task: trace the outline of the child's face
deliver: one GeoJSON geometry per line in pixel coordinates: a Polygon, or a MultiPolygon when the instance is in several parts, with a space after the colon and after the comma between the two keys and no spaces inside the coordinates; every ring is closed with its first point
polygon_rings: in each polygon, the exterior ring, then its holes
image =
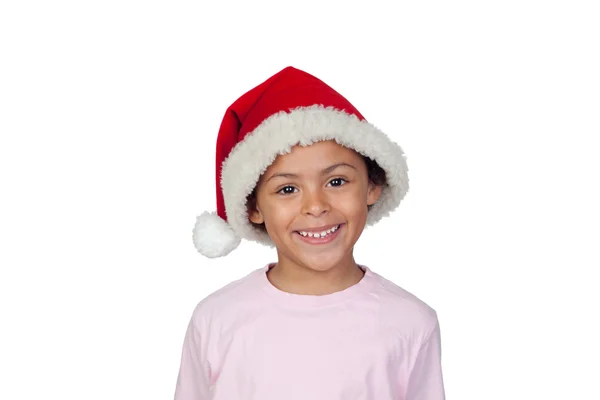
{"type": "Polygon", "coordinates": [[[325,271],[352,260],[352,251],[365,226],[368,212],[367,206],[375,203],[381,192],[381,187],[369,182],[366,165],[361,155],[332,141],[324,141],[305,147],[295,146],[289,154],[280,155],[262,176],[257,186],[255,210],[249,210],[249,217],[252,222],[259,224],[264,223],[270,237],[276,245],[280,261],[291,262],[297,265],[320,271],[325,271]],[[298,233],[316,228],[326,228],[341,225],[339,229],[332,234],[331,238],[311,238],[298,233]]]}

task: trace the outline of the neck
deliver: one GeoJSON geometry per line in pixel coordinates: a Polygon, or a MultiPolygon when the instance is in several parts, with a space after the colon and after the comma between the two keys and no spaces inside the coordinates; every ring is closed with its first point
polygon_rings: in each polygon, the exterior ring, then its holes
{"type": "Polygon", "coordinates": [[[268,271],[267,275],[272,284],[279,289],[283,291],[295,294],[308,295],[322,295],[331,294],[348,288],[358,283],[364,277],[364,271],[359,267],[350,252],[348,257],[331,267],[324,269],[320,269],[291,260],[286,257],[279,254],[278,261],[276,265],[268,271]]]}

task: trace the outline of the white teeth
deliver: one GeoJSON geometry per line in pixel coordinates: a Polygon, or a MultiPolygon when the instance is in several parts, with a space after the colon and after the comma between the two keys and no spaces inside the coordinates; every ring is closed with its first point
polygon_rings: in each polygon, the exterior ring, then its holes
{"type": "Polygon", "coordinates": [[[298,233],[305,237],[307,236],[310,237],[321,238],[326,236],[336,231],[339,227],[339,224],[338,226],[332,228],[328,230],[318,233],[299,231],[298,233]]]}

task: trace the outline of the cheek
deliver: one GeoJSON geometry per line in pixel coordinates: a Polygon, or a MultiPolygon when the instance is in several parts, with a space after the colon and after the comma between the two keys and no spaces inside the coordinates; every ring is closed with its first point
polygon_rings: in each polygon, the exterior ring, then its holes
{"type": "Polygon", "coordinates": [[[366,221],[368,210],[366,204],[355,202],[353,204],[349,205],[346,209],[342,211],[348,219],[357,224],[362,224],[366,221]]]}
{"type": "Polygon", "coordinates": [[[293,218],[298,214],[298,206],[290,201],[281,201],[273,202],[268,203],[265,202],[266,208],[265,206],[262,212],[266,225],[269,230],[275,230],[286,229],[293,220],[293,218]]]}
{"type": "Polygon", "coordinates": [[[337,208],[349,217],[360,217],[366,215],[368,210],[366,197],[367,197],[366,190],[356,190],[352,191],[344,194],[344,195],[337,199],[337,208]]]}

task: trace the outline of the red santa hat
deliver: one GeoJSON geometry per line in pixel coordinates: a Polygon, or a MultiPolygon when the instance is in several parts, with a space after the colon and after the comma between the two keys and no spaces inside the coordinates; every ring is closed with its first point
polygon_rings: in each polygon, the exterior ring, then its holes
{"type": "Polygon", "coordinates": [[[292,67],[287,67],[240,97],[227,109],[219,130],[216,148],[216,212],[205,212],[198,216],[193,231],[193,241],[198,251],[203,255],[210,258],[225,256],[238,246],[242,238],[273,247],[273,243],[265,231],[256,227],[249,221],[246,200],[252,192],[261,176],[280,154],[286,154],[296,145],[306,146],[319,141],[334,140],[338,143],[374,160],[386,173],[386,183],[378,200],[368,212],[367,225],[373,225],[397,207],[407,192],[409,187],[408,170],[403,150],[384,133],[366,120],[349,101],[321,80],[305,72],[292,67]]]}

